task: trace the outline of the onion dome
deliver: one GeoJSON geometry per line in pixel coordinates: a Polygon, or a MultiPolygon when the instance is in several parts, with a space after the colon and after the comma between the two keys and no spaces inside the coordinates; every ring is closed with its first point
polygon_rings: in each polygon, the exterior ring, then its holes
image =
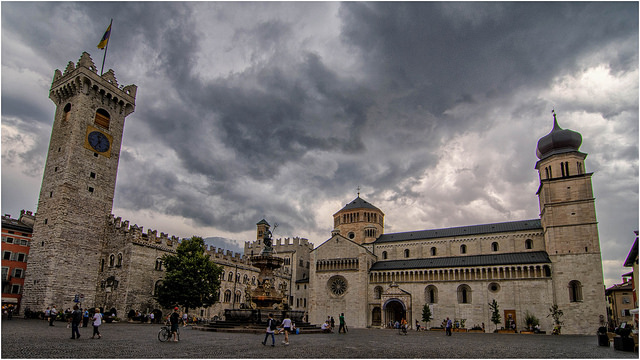
{"type": "Polygon", "coordinates": [[[551,132],[539,140],[536,149],[536,154],[539,159],[542,159],[555,154],[578,151],[582,142],[582,136],[577,132],[567,129],[563,129],[558,125],[555,112],[553,113],[554,119],[554,126],[551,132]]]}

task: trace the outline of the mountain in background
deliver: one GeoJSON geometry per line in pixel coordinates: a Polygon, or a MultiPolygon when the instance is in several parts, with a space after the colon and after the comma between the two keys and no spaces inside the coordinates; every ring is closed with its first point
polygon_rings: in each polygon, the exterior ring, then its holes
{"type": "Polygon", "coordinates": [[[203,239],[205,243],[209,246],[213,246],[217,249],[225,249],[224,253],[226,254],[227,250],[231,251],[234,253],[238,253],[243,254],[244,250],[243,244],[242,246],[236,241],[231,239],[220,237],[208,237],[203,239]]]}

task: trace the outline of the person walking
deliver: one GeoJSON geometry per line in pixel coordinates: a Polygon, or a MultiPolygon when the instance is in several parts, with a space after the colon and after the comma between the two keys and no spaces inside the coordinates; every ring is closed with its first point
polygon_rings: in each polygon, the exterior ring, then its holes
{"type": "Polygon", "coordinates": [[[178,329],[181,317],[180,316],[178,312],[179,308],[175,307],[173,312],[170,316],[171,330],[173,337],[173,341],[176,342],[178,341],[177,336],[178,329]]]}
{"type": "Polygon", "coordinates": [[[78,328],[82,321],[83,317],[83,313],[79,310],[78,305],[74,305],[73,310],[71,314],[71,324],[72,334],[71,339],[79,339],[80,337],[79,329],[78,328]]]}
{"type": "Polygon", "coordinates": [[[49,321],[50,315],[50,307],[47,307],[44,313],[44,316],[47,322],[49,321]]]}
{"type": "Polygon", "coordinates": [[[282,326],[284,331],[285,337],[284,341],[282,343],[285,345],[289,345],[289,333],[291,332],[292,324],[291,320],[288,315],[288,313],[286,313],[281,325],[282,326]]]}
{"type": "Polygon", "coordinates": [[[88,324],[89,318],[89,313],[88,309],[84,309],[83,313],[82,326],[86,328],[88,324]]]}
{"type": "Polygon", "coordinates": [[[344,313],[341,313],[339,317],[339,329],[338,333],[344,332],[346,335],[346,331],[345,322],[344,313]]]}
{"type": "Polygon", "coordinates": [[[452,334],[452,320],[447,317],[446,320],[446,334],[447,336],[451,336],[452,334]]]}
{"type": "Polygon", "coordinates": [[[277,327],[277,325],[272,313],[269,313],[268,318],[266,331],[265,338],[262,344],[266,346],[267,338],[268,340],[269,335],[271,335],[272,341],[272,345],[270,346],[274,347],[275,346],[275,342],[274,331],[277,327]]]}
{"type": "Polygon", "coordinates": [[[99,308],[95,308],[95,312],[93,318],[92,316],[93,326],[93,334],[91,338],[92,339],[94,339],[97,334],[99,340],[101,337],[101,335],[99,331],[99,327],[102,323],[102,315],[99,308]]]}
{"type": "Polygon", "coordinates": [[[53,322],[54,322],[57,316],[57,310],[55,306],[56,305],[53,305],[50,311],[49,324],[49,326],[54,326],[53,322]]]}

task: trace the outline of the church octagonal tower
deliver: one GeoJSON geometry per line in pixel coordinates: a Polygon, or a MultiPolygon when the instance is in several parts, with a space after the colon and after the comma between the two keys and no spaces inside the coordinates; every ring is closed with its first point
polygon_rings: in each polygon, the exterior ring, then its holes
{"type": "Polygon", "coordinates": [[[541,223],[543,230],[546,250],[553,265],[552,277],[554,292],[553,302],[572,320],[564,325],[572,333],[588,333],[601,325],[606,311],[602,263],[594,198],[591,180],[593,173],[586,173],[584,161],[587,154],[578,151],[583,139],[579,133],[566,129],[560,129],[554,112],[554,126],[551,132],[539,140],[536,153],[539,159],[535,167],[539,172],[540,183],[538,191],[541,223]]]}
{"type": "Polygon", "coordinates": [[[89,54],[84,52],[77,64],[69,62],[64,72],[55,70],[49,97],[56,104],[56,109],[40,193],[23,294],[24,306],[38,311],[55,304],[59,309],[72,307],[75,295],[83,295],[80,299],[87,306],[95,305],[100,254],[106,225],[112,208],[125,119],[135,109],[136,85],[118,86],[113,69],[102,75],[97,75],[97,69],[89,54]]]}
{"type": "Polygon", "coordinates": [[[334,221],[334,233],[336,232],[360,245],[374,242],[384,231],[384,215],[382,211],[370,203],[360,198],[359,192],[357,198],[349,203],[339,211],[333,215],[334,221]]]}

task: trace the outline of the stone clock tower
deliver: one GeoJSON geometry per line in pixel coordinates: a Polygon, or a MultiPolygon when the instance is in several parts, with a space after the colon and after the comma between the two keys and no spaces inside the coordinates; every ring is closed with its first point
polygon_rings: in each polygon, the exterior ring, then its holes
{"type": "Polygon", "coordinates": [[[23,293],[23,306],[40,311],[53,304],[61,310],[72,306],[75,295],[84,295],[79,299],[84,306],[94,306],[95,301],[100,254],[106,225],[112,208],[125,119],[135,108],[136,85],[119,86],[112,69],[100,76],[89,54],[84,52],[76,65],[70,61],[64,72],[55,70],[49,97],[56,104],[56,109],[40,193],[23,293]]]}

